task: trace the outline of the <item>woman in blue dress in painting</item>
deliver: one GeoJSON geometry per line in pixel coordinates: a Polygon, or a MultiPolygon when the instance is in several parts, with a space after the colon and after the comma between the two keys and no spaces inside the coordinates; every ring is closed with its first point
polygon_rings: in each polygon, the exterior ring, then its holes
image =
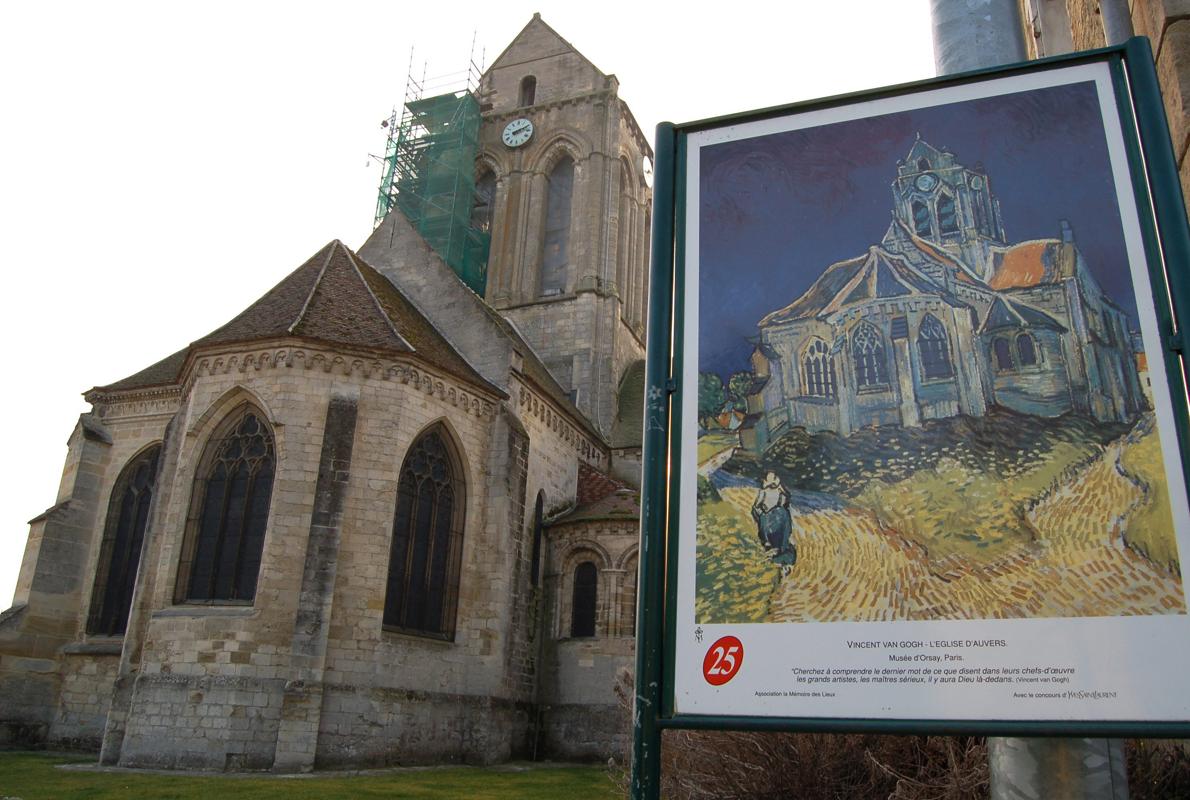
{"type": "Polygon", "coordinates": [[[792,526],[789,495],[774,472],[768,472],[751,509],[753,518],[757,525],[759,538],[766,551],[773,551],[772,561],[782,565],[785,572],[795,563],[797,556],[796,546],[791,542],[792,526]]]}

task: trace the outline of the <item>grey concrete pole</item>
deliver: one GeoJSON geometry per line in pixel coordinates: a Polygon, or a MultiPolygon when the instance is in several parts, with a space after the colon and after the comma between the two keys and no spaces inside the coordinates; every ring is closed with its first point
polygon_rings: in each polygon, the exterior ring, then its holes
{"type": "MultiPolygon", "coordinates": [[[[1122,743],[1118,740],[1100,739],[989,737],[990,800],[1125,800],[1129,797],[1122,743]]],[[[1026,49],[1016,0],[931,0],[936,68],[941,75],[1025,61],[1026,49]]],[[[1120,35],[1113,29],[1108,35],[1120,35]]]]}
{"type": "Polygon", "coordinates": [[[943,75],[1018,62],[1026,60],[1026,51],[1017,8],[1016,0],[930,0],[936,65],[938,74],[943,75]]]}

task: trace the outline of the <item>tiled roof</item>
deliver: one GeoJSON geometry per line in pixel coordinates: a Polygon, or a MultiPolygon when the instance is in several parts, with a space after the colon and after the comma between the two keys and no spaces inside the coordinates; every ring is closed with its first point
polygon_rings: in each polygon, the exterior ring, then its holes
{"type": "Polygon", "coordinates": [[[618,404],[617,415],[613,422],[610,442],[612,446],[622,448],[641,447],[643,439],[644,388],[646,373],[644,360],[639,360],[630,365],[626,370],[618,390],[618,404]]]}
{"type": "Polygon", "coordinates": [[[924,274],[912,266],[904,257],[873,245],[865,255],[831,265],[805,293],[791,304],[764,317],[759,324],[764,325],[829,315],[849,306],[861,304],[876,299],[918,295],[941,297],[944,301],[957,306],[960,302],[948,296],[924,274]]]}
{"type": "Polygon", "coordinates": [[[1063,258],[1061,253],[1062,241],[1055,239],[1043,239],[1024,242],[993,253],[994,272],[987,284],[994,289],[1003,289],[1034,286],[1045,283],[1054,283],[1073,275],[1073,259],[1063,258]]]}
{"type": "Polygon", "coordinates": [[[431,364],[469,382],[493,389],[389,281],[354,255],[343,243],[335,239],[229,322],[180,351],[138,373],[99,389],[107,392],[176,383],[189,352],[200,347],[292,336],[333,345],[394,353],[415,353],[431,364]]]}
{"type": "Polygon", "coordinates": [[[631,520],[638,520],[640,516],[640,498],[637,490],[583,463],[580,463],[577,481],[577,492],[576,507],[564,516],[551,522],[551,525],[568,524],[572,522],[616,519],[631,520]]]}
{"type": "Polygon", "coordinates": [[[1002,296],[996,298],[990,307],[979,331],[981,333],[1004,328],[1028,327],[1053,329],[1063,333],[1067,329],[1054,318],[1042,311],[1014,300],[1010,300],[1002,296]]]}

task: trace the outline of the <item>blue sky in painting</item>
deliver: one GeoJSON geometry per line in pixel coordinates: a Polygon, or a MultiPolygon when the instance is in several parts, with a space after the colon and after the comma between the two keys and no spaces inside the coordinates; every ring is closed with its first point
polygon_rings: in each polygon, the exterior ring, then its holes
{"type": "Polygon", "coordinates": [[[953,152],[961,165],[986,169],[993,194],[999,199],[1008,242],[1057,237],[1061,218],[1070,221],[1078,245],[1103,290],[1136,322],[1135,304],[1098,102],[1093,83],[1087,82],[926,108],[714,145],[701,149],[700,222],[700,370],[727,374],[745,368],[759,318],[799,297],[831,263],[858,255],[882,238],[892,218],[892,188],[897,161],[905,157],[918,133],[933,146],[953,152]]]}

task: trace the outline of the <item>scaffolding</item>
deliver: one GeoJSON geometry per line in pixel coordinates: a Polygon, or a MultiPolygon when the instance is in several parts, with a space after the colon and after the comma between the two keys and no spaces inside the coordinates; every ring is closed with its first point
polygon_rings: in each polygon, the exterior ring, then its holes
{"type": "Polygon", "coordinates": [[[374,223],[377,227],[395,207],[404,215],[426,241],[471,289],[484,296],[490,237],[486,224],[471,217],[479,199],[476,192],[475,170],[481,109],[475,94],[481,72],[472,59],[466,73],[428,81],[408,76],[404,106],[394,110],[386,124],[388,135],[374,223]],[[447,89],[451,83],[462,88],[447,89]]]}

